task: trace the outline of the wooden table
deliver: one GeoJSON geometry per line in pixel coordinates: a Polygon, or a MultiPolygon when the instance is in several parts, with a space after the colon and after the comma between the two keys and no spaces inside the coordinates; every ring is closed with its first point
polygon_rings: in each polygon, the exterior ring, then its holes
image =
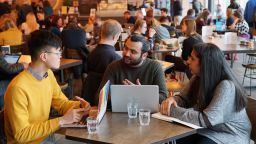
{"type": "MultiPolygon", "coordinates": [[[[63,71],[64,69],[80,65],[82,64],[82,60],[74,59],[69,59],[61,58],[60,65],[59,69],[56,70],[59,70],[60,76],[60,82],[63,83],[64,81],[64,71],[63,71]]],[[[31,56],[29,55],[22,55],[19,60],[19,63],[26,62],[26,63],[30,63],[31,61],[31,56]]]]}
{"type": "Polygon", "coordinates": [[[226,54],[230,54],[231,56],[231,69],[233,66],[234,61],[233,54],[236,53],[255,53],[256,51],[256,43],[254,43],[254,47],[253,48],[247,47],[249,46],[240,45],[240,40],[243,40],[239,38],[236,44],[225,44],[225,37],[222,35],[223,36],[215,37],[212,39],[207,38],[209,37],[203,37],[203,41],[205,42],[212,43],[216,45],[226,54]]]}
{"type": "Polygon", "coordinates": [[[154,53],[163,53],[176,52],[178,50],[179,50],[180,47],[176,47],[168,48],[164,47],[156,50],[151,51],[154,53]]]}
{"type": "Polygon", "coordinates": [[[176,55],[175,52],[181,48],[176,46],[175,46],[171,48],[169,48],[165,46],[163,47],[159,48],[161,49],[153,50],[152,52],[152,56],[156,59],[160,60],[164,60],[165,56],[169,53],[174,52],[174,55],[176,55]]]}
{"type": "Polygon", "coordinates": [[[82,64],[82,60],[74,59],[66,59],[62,58],[61,60],[59,70],[58,68],[60,75],[60,82],[63,83],[64,81],[64,69],[80,65],[82,64]]]}
{"type": "Polygon", "coordinates": [[[196,133],[196,129],[192,129],[184,126],[156,119],[151,117],[150,124],[149,126],[140,126],[139,119],[129,119],[127,113],[115,113],[107,112],[104,117],[97,130],[97,134],[91,135],[88,134],[87,129],[70,128],[66,129],[66,138],[72,140],[91,143],[105,143],[128,144],[137,144],[160,143],[164,143],[194,134],[196,133]]]}

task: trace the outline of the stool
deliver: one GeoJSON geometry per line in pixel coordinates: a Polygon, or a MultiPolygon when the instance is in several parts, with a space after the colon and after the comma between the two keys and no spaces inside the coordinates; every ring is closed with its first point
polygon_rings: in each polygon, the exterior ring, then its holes
{"type": "Polygon", "coordinates": [[[250,78],[250,96],[251,94],[251,79],[256,79],[256,74],[252,74],[254,73],[252,71],[256,69],[256,64],[242,64],[242,65],[245,69],[243,80],[242,84],[244,84],[244,81],[245,77],[250,78]],[[247,69],[251,70],[250,71],[249,75],[248,73],[247,75],[247,69]]]}

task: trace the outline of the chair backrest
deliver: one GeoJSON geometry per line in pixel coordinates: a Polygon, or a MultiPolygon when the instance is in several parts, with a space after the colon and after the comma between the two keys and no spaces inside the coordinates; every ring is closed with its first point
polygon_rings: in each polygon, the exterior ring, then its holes
{"type": "Polygon", "coordinates": [[[246,108],[248,116],[251,122],[252,128],[251,134],[251,138],[255,143],[256,141],[256,99],[255,99],[251,97],[246,98],[248,99],[248,101],[247,108],[246,108]]]}
{"type": "Polygon", "coordinates": [[[0,142],[1,144],[5,144],[6,142],[6,138],[4,128],[4,112],[2,109],[0,112],[0,142]]]}
{"type": "Polygon", "coordinates": [[[28,54],[29,53],[28,50],[27,45],[25,42],[19,45],[11,45],[10,47],[11,53],[17,53],[28,54]]]}

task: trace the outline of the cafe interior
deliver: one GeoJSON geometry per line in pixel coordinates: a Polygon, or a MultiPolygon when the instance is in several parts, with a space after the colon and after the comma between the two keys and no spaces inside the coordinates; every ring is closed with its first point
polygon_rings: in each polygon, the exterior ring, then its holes
{"type": "Polygon", "coordinates": [[[150,143],[177,144],[212,144],[237,144],[256,143],[256,0],[250,0],[0,0],[0,143],[68,143],[76,144],[85,143],[115,143],[126,144],[131,143],[146,144],[150,143]],[[46,68],[41,77],[38,71],[46,68]],[[54,79],[53,82],[45,83],[46,79],[54,79]],[[46,60],[51,56],[56,59],[46,60]],[[37,85],[30,85],[34,80],[37,85]],[[48,35],[48,39],[42,35],[48,35]],[[30,80],[25,77],[31,76],[30,80]],[[20,79],[31,81],[25,82],[20,79]],[[57,62],[57,67],[53,66],[57,62]]]}

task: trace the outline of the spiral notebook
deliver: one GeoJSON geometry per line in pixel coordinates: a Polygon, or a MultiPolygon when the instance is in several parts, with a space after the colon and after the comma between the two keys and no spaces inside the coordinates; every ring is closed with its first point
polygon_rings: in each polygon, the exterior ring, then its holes
{"type": "Polygon", "coordinates": [[[165,115],[163,115],[159,112],[157,113],[152,114],[152,117],[158,119],[170,122],[175,122],[189,127],[195,129],[199,129],[203,127],[201,127],[196,125],[186,122],[180,120],[176,118],[167,116],[165,115]]]}

